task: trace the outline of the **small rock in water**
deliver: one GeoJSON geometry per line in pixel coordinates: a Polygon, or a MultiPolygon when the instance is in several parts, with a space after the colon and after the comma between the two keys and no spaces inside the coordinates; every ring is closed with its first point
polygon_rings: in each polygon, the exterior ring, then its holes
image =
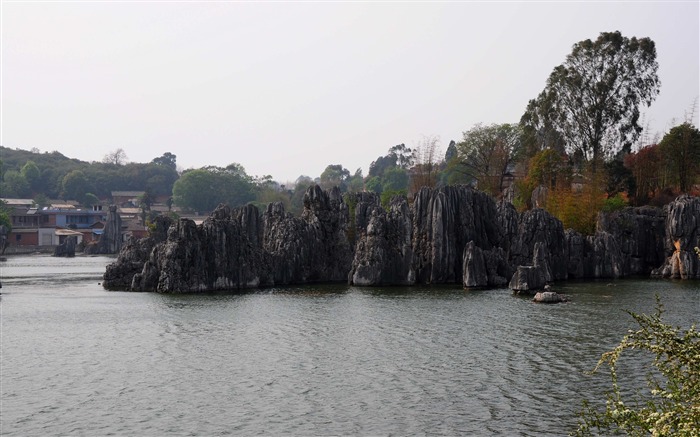
{"type": "Polygon", "coordinates": [[[536,293],[533,299],[534,302],[543,303],[558,303],[566,301],[565,297],[555,292],[549,291],[540,292],[536,293]]]}

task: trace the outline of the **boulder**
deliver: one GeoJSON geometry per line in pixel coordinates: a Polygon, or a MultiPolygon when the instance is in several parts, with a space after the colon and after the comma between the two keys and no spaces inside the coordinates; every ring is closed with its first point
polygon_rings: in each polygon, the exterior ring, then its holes
{"type": "Polygon", "coordinates": [[[567,301],[565,297],[555,292],[551,291],[544,291],[538,292],[534,295],[533,301],[539,303],[559,303],[567,301]]]}
{"type": "Polygon", "coordinates": [[[542,290],[546,284],[544,268],[537,266],[521,266],[523,265],[517,267],[517,269],[512,278],[509,284],[509,288],[519,294],[524,293],[531,293],[538,290],[542,290]]]}

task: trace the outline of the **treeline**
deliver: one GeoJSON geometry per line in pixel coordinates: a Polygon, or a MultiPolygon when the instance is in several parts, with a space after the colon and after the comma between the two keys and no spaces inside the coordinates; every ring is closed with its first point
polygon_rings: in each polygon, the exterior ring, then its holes
{"type": "Polygon", "coordinates": [[[619,32],[600,33],[595,41],[587,40],[576,43],[564,63],[554,68],[540,94],[529,102],[520,120],[516,123],[478,124],[465,131],[459,142],[451,141],[443,150],[437,137],[426,137],[410,148],[403,143],[393,146],[371,163],[367,176],[359,169],[353,172],[338,164],[331,164],[317,177],[302,175],[290,186],[279,184],[271,176],[251,177],[240,164],[232,163],[225,167],[210,166],[177,172],[176,155],[166,153],[146,164],[128,163],[124,151],[119,149],[107,155],[101,163],[87,163],[65,157],[58,152],[42,153],[1,148],[0,176],[2,197],[34,198],[39,205],[44,197],[72,199],[87,203],[109,198],[111,191],[123,190],[146,191],[145,207],[156,196],[171,196],[171,202],[182,208],[204,213],[213,210],[220,202],[235,206],[251,203],[264,207],[271,202],[280,201],[294,214],[301,213],[304,190],[315,183],[326,189],[336,186],[343,192],[371,191],[380,194],[384,203],[397,194],[410,196],[424,186],[433,187],[448,184],[469,184],[496,197],[507,196],[520,210],[544,206],[568,227],[587,234],[594,231],[597,213],[602,210],[613,210],[628,205],[665,204],[681,192],[700,194],[700,132],[691,122],[695,113],[695,103],[682,123],[675,126],[658,141],[649,141],[641,136],[640,107],[650,105],[659,93],[655,43],[648,38],[623,37],[619,32]]]}
{"type": "Polygon", "coordinates": [[[124,163],[125,153],[120,149],[104,158],[103,162],[87,162],[68,158],[57,151],[49,152],[29,151],[0,147],[0,191],[5,198],[23,198],[34,199],[38,205],[49,199],[75,200],[87,205],[100,199],[110,199],[112,191],[149,191],[156,196],[171,196],[173,185],[179,176],[176,167],[175,155],[167,153],[146,164],[140,163],[124,163]]]}

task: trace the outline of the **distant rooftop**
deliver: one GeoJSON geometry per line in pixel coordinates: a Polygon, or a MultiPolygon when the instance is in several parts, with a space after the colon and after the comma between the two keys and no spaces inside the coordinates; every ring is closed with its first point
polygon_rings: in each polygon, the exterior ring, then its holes
{"type": "Polygon", "coordinates": [[[138,197],[144,194],[146,192],[144,191],[112,191],[111,193],[112,197],[138,197]]]}
{"type": "Polygon", "coordinates": [[[4,202],[9,206],[31,205],[35,202],[31,199],[21,199],[5,198],[1,198],[0,200],[4,202]]]}

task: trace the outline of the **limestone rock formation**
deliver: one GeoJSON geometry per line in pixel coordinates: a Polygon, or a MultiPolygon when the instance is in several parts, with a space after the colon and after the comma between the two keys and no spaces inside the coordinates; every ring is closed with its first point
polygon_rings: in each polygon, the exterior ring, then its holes
{"type": "Polygon", "coordinates": [[[55,247],[53,257],[74,257],[77,244],[77,236],[67,236],[64,241],[64,242],[55,247]]]}
{"type": "Polygon", "coordinates": [[[666,257],[662,265],[651,273],[653,277],[658,277],[684,279],[700,278],[700,262],[693,249],[700,246],[700,197],[693,197],[686,195],[682,195],[669,204],[665,206],[666,217],[665,224],[665,253],[666,257]]]}
{"type": "Polygon", "coordinates": [[[548,187],[542,185],[538,185],[532,192],[531,197],[531,204],[533,208],[544,208],[547,202],[547,198],[549,193],[548,187]]]}
{"type": "Polygon", "coordinates": [[[511,266],[509,265],[505,251],[499,247],[495,247],[489,250],[483,250],[470,241],[464,249],[463,260],[463,287],[468,288],[493,287],[505,286],[513,273],[511,266]]]}
{"type": "Polygon", "coordinates": [[[347,275],[352,259],[352,249],[348,239],[349,221],[349,210],[342,198],[340,190],[336,187],[326,192],[316,185],[308,189],[304,197],[304,209],[299,219],[285,213],[283,205],[278,203],[269,206],[263,217],[263,227],[262,248],[271,257],[273,280],[274,284],[284,284],[318,282],[334,282],[347,281],[347,275]]]}
{"type": "Polygon", "coordinates": [[[651,270],[662,264],[664,257],[664,225],[665,217],[663,211],[659,208],[648,206],[634,208],[628,208],[612,213],[599,213],[597,224],[597,232],[604,232],[613,236],[617,242],[621,259],[620,272],[622,276],[639,275],[649,275],[651,270]]]}
{"type": "Polygon", "coordinates": [[[177,292],[226,290],[257,287],[261,285],[273,284],[265,257],[257,242],[259,219],[256,208],[252,206],[232,210],[227,206],[221,205],[199,226],[189,219],[182,219],[170,227],[167,240],[157,245],[152,252],[141,273],[134,276],[131,289],[137,291],[177,292]]]}
{"type": "Polygon", "coordinates": [[[468,242],[473,241],[475,246],[487,251],[500,246],[503,236],[503,231],[497,219],[497,211],[495,202],[490,196],[466,186],[448,186],[435,189],[423,188],[415,195],[413,207],[413,246],[414,258],[413,267],[416,272],[416,282],[428,284],[457,283],[463,280],[463,264],[464,250],[468,242]]]}
{"type": "Polygon", "coordinates": [[[132,238],[128,240],[120,252],[117,261],[107,266],[103,279],[103,286],[108,289],[120,289],[125,290],[131,288],[134,276],[141,273],[145,264],[148,260],[153,249],[158,243],[164,242],[167,238],[168,229],[173,224],[173,220],[165,216],[159,216],[154,221],[154,225],[151,230],[149,237],[140,239],[132,238]]]}
{"type": "Polygon", "coordinates": [[[366,220],[367,212],[371,210],[371,215],[358,240],[355,249],[355,254],[348,278],[350,284],[366,286],[389,284],[390,285],[413,285],[415,281],[415,273],[413,269],[412,228],[411,216],[406,197],[396,197],[391,200],[388,213],[382,207],[370,208],[373,202],[360,201],[361,209],[357,221],[366,220]]]}
{"type": "Polygon", "coordinates": [[[509,257],[510,261],[514,266],[533,265],[536,245],[540,244],[540,262],[548,265],[552,280],[564,280],[568,278],[567,246],[563,226],[560,221],[543,209],[537,208],[524,212],[519,218],[517,235],[511,243],[509,257]]]}
{"type": "Polygon", "coordinates": [[[681,197],[663,211],[652,208],[631,208],[599,217],[596,235],[584,236],[570,230],[564,231],[561,222],[542,209],[535,209],[519,214],[509,202],[495,202],[490,196],[466,186],[451,186],[434,189],[423,188],[415,196],[410,207],[406,197],[394,197],[386,209],[381,206],[378,195],[371,193],[347,194],[345,199],[337,188],[327,191],[313,185],[305,194],[301,217],[292,217],[281,203],[270,203],[262,215],[254,205],[233,209],[222,205],[199,227],[189,220],[157,225],[149,239],[129,241],[114,264],[107,267],[104,284],[106,288],[169,292],[228,290],[262,286],[343,281],[363,286],[459,283],[468,288],[509,286],[517,292],[532,292],[542,289],[547,283],[573,278],[612,278],[647,273],[663,259],[666,243],[666,264],[654,272],[659,276],[691,278],[700,276],[700,263],[691,251],[700,244],[700,202],[697,198],[681,197]]]}
{"type": "Polygon", "coordinates": [[[531,293],[535,291],[544,289],[546,282],[544,269],[539,266],[529,266],[519,265],[509,284],[509,288],[519,294],[522,293],[531,293]]]}
{"type": "Polygon", "coordinates": [[[85,248],[84,253],[89,254],[115,254],[119,253],[122,247],[122,232],[121,234],[122,222],[120,216],[115,205],[110,205],[109,211],[103,232],[98,241],[87,245],[85,248]]]}
{"type": "Polygon", "coordinates": [[[346,281],[353,252],[347,239],[348,211],[337,188],[326,192],[315,186],[308,189],[304,198],[305,209],[300,219],[285,213],[282,204],[271,204],[261,217],[256,207],[251,205],[233,209],[221,204],[199,227],[191,220],[183,219],[171,225],[164,241],[130,241],[114,264],[108,267],[103,285],[107,288],[124,288],[136,291],[187,292],[241,289],[277,284],[346,281]]]}

